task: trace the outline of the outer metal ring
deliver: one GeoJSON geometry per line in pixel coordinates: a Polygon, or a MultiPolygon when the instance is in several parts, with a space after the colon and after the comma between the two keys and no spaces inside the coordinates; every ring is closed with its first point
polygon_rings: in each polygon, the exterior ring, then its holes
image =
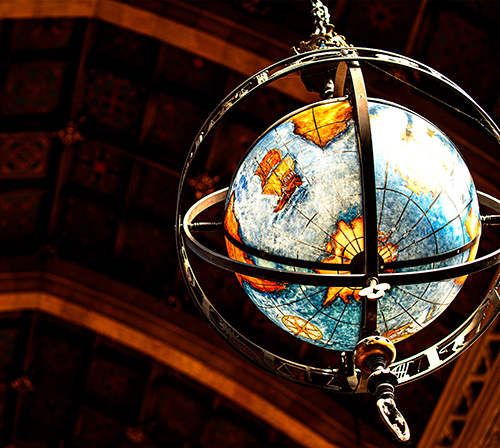
{"type": "MultiPolygon", "coordinates": [[[[256,364],[280,376],[302,384],[338,392],[367,392],[365,375],[355,371],[349,354],[342,354],[343,368],[338,369],[313,367],[294,362],[276,355],[247,339],[230,325],[211,304],[198,282],[191,267],[186,247],[189,231],[186,219],[182,217],[184,191],[188,173],[195,157],[207,136],[222,120],[226,114],[249,95],[277,80],[310,66],[336,62],[369,61],[410,68],[450,88],[473,106],[481,118],[476,120],[500,142],[500,129],[470,96],[446,77],[431,68],[409,58],[385,51],[366,48],[343,48],[332,50],[321,50],[294,56],[270,66],[248,79],[224,99],[204,123],[189,151],[180,179],[177,200],[176,242],[180,265],[190,293],[200,310],[215,328],[231,345],[256,364]]],[[[395,363],[392,369],[402,384],[415,380],[436,370],[454,359],[479,338],[500,312],[499,276],[493,286],[476,310],[457,330],[438,343],[413,356],[395,363]]],[[[499,250],[486,257],[469,263],[484,263],[482,269],[499,262],[499,250]]],[[[481,195],[481,203],[499,212],[500,208],[499,201],[486,195],[481,195]]],[[[342,281],[349,277],[349,284],[355,287],[354,281],[365,281],[364,276],[349,275],[337,280],[342,281]]],[[[428,274],[426,281],[434,281],[432,270],[428,274]]],[[[416,283],[417,272],[414,276],[405,283],[416,283]]],[[[389,277],[383,277],[380,281],[389,281],[389,277]]],[[[394,278],[393,283],[403,284],[394,278]]],[[[380,274],[392,277],[396,274],[380,274]]],[[[453,277],[464,275],[453,273],[453,277]]],[[[192,209],[188,214],[196,214],[192,209]]]]}
{"type": "MultiPolygon", "coordinates": [[[[183,226],[186,230],[181,232],[180,253],[181,264],[191,295],[202,313],[222,336],[235,348],[257,365],[289,380],[311,386],[337,392],[365,393],[367,376],[355,371],[353,366],[347,361],[343,369],[319,368],[301,364],[276,355],[252,342],[229,324],[215,308],[204,293],[193,272],[186,249],[185,239],[196,241],[189,230],[189,224],[206,208],[224,200],[227,190],[221,190],[197,202],[185,216],[183,226]]],[[[500,313],[500,275],[493,286],[477,308],[459,328],[436,344],[411,357],[394,363],[391,368],[398,378],[399,385],[413,381],[434,371],[452,361],[476,341],[500,313]]],[[[482,203],[500,213],[500,201],[487,196],[480,196],[482,203]]],[[[350,356],[343,356],[347,360],[350,356]]]]}

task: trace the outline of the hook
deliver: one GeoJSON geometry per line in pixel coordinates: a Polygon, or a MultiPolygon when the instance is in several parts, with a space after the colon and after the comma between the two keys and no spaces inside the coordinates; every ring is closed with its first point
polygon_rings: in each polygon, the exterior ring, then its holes
{"type": "Polygon", "coordinates": [[[389,428],[399,441],[406,442],[410,439],[410,434],[409,427],[404,417],[398,409],[393,398],[384,398],[382,397],[377,400],[377,408],[380,416],[388,428],[389,428]]]}

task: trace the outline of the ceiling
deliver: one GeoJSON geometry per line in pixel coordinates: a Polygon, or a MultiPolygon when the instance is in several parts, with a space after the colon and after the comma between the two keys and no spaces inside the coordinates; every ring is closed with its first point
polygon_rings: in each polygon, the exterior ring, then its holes
{"type": "MultiPolygon", "coordinates": [[[[393,447],[398,446],[378,420],[372,396],[335,396],[286,382],[254,367],[226,346],[201,317],[187,293],[176,261],[174,228],[177,185],[187,152],[205,119],[222,98],[255,72],[288,56],[290,48],[307,39],[313,28],[308,1],[148,1],[8,0],[0,4],[0,291],[0,445],[11,447],[303,447],[393,447]]],[[[499,3],[495,1],[336,1],[326,2],[337,30],[355,44],[401,53],[434,67],[466,91],[499,123],[499,3]]],[[[420,381],[398,389],[399,405],[414,434],[410,446],[494,446],[499,439],[498,406],[486,409],[485,390],[498,383],[500,331],[497,323],[477,350],[455,364],[470,374],[460,377],[452,365],[420,381]],[[483,439],[467,439],[482,422],[483,439]]],[[[207,154],[198,161],[188,187],[192,199],[228,185],[239,156],[273,121],[317,98],[291,79],[263,92],[230,117],[214,136],[207,154]]],[[[499,197],[499,147],[456,113],[392,78],[396,75],[423,90],[426,82],[412,74],[368,72],[369,92],[406,104],[413,103],[453,139],[467,161],[478,190],[499,197]]],[[[246,301],[234,301],[237,282],[225,273],[205,267],[200,280],[217,290],[220,306],[251,338],[269,339],[285,354],[292,351],[301,362],[315,362],[320,354],[302,344],[293,345],[246,301]]],[[[491,272],[469,278],[456,305],[417,341],[402,346],[402,354],[418,349],[418,344],[433,343],[454,328],[475,308],[473,299],[488,290],[491,272]]],[[[498,231],[484,230],[482,253],[498,248],[498,231]]]]}

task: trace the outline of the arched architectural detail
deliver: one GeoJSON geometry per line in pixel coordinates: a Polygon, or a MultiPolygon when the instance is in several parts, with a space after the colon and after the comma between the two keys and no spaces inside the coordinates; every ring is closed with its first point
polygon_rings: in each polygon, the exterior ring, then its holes
{"type": "MultiPolygon", "coordinates": [[[[255,53],[209,33],[181,23],[171,19],[120,1],[110,0],[68,0],[62,3],[56,0],[25,0],[21,2],[14,0],[7,0],[0,5],[0,19],[71,18],[81,18],[101,20],[174,46],[233,70],[247,77],[270,65],[272,61],[255,53]]],[[[306,101],[314,97],[303,89],[299,91],[290,88],[290,82],[284,80],[275,88],[281,92],[296,99],[306,101]]]]}
{"type": "MultiPolygon", "coordinates": [[[[189,331],[144,310],[127,304],[108,294],[101,292],[70,279],[48,272],[18,272],[0,275],[0,313],[23,311],[38,311],[85,328],[102,336],[108,338],[147,356],[175,370],[241,407],[272,427],[281,432],[301,446],[313,448],[347,448],[354,447],[375,448],[368,442],[359,442],[356,435],[328,413],[320,399],[318,408],[314,401],[315,391],[308,391],[307,397],[299,392],[304,389],[283,382],[249,364],[245,360],[233,353],[222,349],[208,339],[203,339],[189,331]]],[[[119,293],[142,294],[131,288],[119,293]]],[[[199,322],[190,322],[195,326],[199,326],[199,322]]],[[[87,277],[82,270],[82,278],[87,277]]]]}

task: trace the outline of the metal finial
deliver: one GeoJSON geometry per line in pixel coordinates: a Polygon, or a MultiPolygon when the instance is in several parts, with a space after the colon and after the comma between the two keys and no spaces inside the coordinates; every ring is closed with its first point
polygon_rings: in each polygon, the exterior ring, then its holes
{"type": "Polygon", "coordinates": [[[291,54],[298,54],[321,49],[343,48],[350,47],[345,38],[334,31],[335,26],[330,23],[330,15],[327,7],[323,4],[321,0],[311,0],[312,9],[311,14],[314,20],[315,28],[315,32],[311,36],[309,42],[301,42],[299,48],[293,47],[291,49],[291,54]]]}
{"type": "Polygon", "coordinates": [[[327,7],[323,3],[321,0],[311,0],[311,4],[313,8],[311,14],[314,20],[314,25],[316,26],[316,30],[313,34],[327,34],[334,27],[330,22],[330,14],[327,7]],[[327,31],[327,27],[331,29],[327,31]]]}
{"type": "Polygon", "coordinates": [[[313,8],[311,13],[313,17],[316,28],[315,34],[319,35],[320,34],[325,35],[330,33],[334,26],[330,22],[330,15],[327,7],[323,4],[321,0],[310,0],[313,8]]]}

